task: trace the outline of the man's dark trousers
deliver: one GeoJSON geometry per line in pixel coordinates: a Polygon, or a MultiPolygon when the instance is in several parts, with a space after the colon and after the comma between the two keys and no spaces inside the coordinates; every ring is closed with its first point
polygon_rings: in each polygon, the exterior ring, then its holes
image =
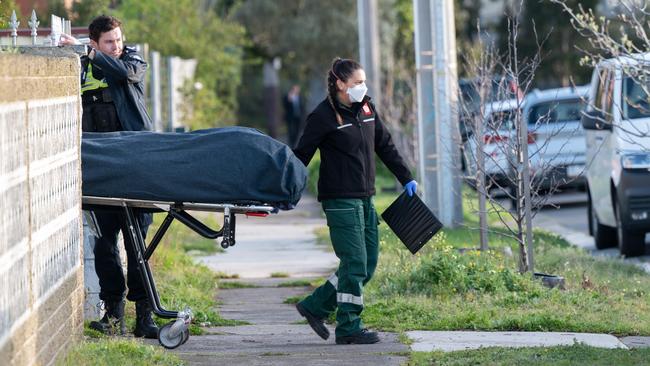
{"type": "MultiPolygon", "coordinates": [[[[123,215],[120,213],[96,210],[95,213],[101,236],[95,240],[94,254],[95,258],[95,269],[100,283],[100,299],[106,302],[122,301],[127,284],[129,290],[126,298],[131,301],[138,301],[148,299],[139,270],[137,258],[129,236],[123,234],[128,263],[126,285],[122,267],[117,238],[119,232],[122,228],[123,215]]],[[[151,221],[151,214],[138,213],[136,217],[141,227],[141,233],[144,239],[151,221]]]]}

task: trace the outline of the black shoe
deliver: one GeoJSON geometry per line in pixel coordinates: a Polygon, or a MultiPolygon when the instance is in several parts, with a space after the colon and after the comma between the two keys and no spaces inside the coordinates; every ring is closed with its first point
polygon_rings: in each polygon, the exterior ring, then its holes
{"type": "Polygon", "coordinates": [[[124,318],[124,309],[125,303],[123,299],[118,301],[104,301],[104,308],[105,312],[103,317],[98,321],[93,321],[89,324],[90,328],[98,331],[104,334],[111,335],[125,335],[126,329],[124,318]]]}
{"type": "Polygon", "coordinates": [[[296,308],[300,314],[302,316],[306,318],[309,324],[316,334],[322,338],[322,339],[327,340],[330,334],[328,329],[324,324],[324,319],[319,318],[312,314],[299,303],[297,303],[296,308]]]}
{"type": "Polygon", "coordinates": [[[136,302],[136,325],[134,331],[134,337],[143,337],[153,339],[157,339],[159,330],[152,318],[152,310],[148,300],[142,300],[136,302]]]}
{"type": "Polygon", "coordinates": [[[376,332],[372,332],[366,329],[362,329],[362,330],[347,336],[336,337],[336,344],[371,344],[379,342],[380,338],[376,332]]]}

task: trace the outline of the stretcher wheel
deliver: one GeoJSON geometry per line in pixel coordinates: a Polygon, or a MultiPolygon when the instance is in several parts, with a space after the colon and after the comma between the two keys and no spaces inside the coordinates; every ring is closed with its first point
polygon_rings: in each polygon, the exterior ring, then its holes
{"type": "Polygon", "coordinates": [[[160,344],[164,347],[168,349],[172,349],[176,348],[182,344],[186,342],[189,337],[189,331],[186,325],[182,325],[181,331],[174,335],[172,331],[172,326],[176,323],[173,321],[160,328],[158,339],[160,344]],[[187,335],[184,334],[187,333],[187,335]]]}
{"type": "Polygon", "coordinates": [[[231,246],[230,241],[230,239],[224,236],[220,244],[222,248],[226,249],[230,247],[231,246]]]}

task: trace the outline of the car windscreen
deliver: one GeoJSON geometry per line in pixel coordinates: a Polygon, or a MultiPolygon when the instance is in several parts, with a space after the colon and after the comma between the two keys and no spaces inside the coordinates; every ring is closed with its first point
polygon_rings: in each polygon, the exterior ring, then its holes
{"type": "Polygon", "coordinates": [[[580,120],[581,114],[585,107],[585,101],[579,98],[574,99],[558,101],[553,101],[536,105],[532,107],[530,113],[528,121],[529,124],[560,123],[580,120]]]}
{"type": "Polygon", "coordinates": [[[650,117],[650,82],[647,78],[626,76],[623,81],[622,96],[622,119],[633,119],[650,117]]]}

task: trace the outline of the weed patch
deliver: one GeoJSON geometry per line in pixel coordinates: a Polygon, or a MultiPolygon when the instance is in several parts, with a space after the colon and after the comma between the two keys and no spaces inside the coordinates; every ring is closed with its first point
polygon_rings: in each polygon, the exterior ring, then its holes
{"type": "Polygon", "coordinates": [[[121,365],[144,366],[154,365],[159,366],[175,366],[183,364],[179,358],[175,355],[166,351],[160,347],[145,345],[136,340],[114,339],[107,338],[100,341],[85,341],[73,347],[69,353],[57,362],[57,366],[108,366],[121,365]]]}

